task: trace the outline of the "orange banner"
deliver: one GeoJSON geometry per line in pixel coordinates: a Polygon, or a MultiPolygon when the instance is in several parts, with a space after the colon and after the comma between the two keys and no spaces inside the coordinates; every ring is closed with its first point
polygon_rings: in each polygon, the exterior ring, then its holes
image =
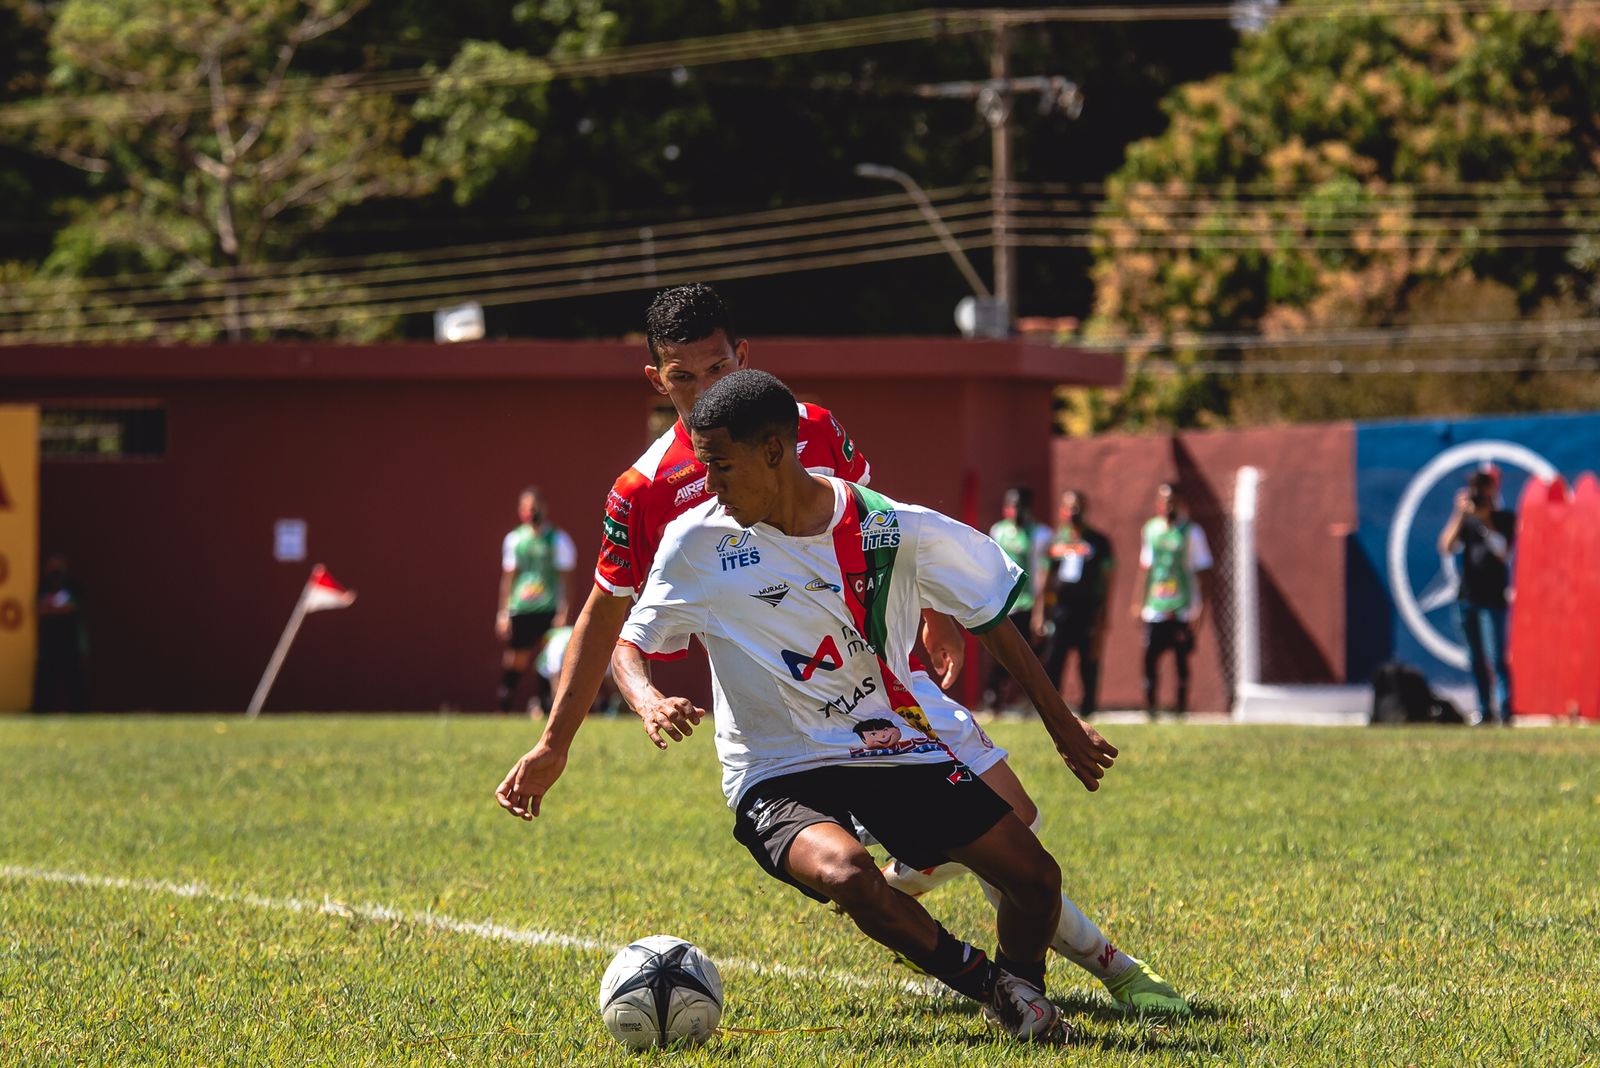
{"type": "Polygon", "coordinates": [[[36,406],[0,406],[0,711],[26,711],[31,705],[37,649],[36,615],[39,481],[39,418],[36,406]]]}

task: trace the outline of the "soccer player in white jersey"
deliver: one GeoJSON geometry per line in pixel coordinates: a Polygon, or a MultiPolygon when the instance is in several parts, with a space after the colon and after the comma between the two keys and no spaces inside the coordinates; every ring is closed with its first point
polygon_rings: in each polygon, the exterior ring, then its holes
{"type": "MultiPolygon", "coordinates": [[[[672,401],[681,418],[635,465],[618,478],[607,501],[602,547],[594,585],[577,619],[543,737],[507,774],[497,790],[498,804],[514,816],[528,820],[538,815],[542,799],[563,770],[571,741],[593,702],[614,647],[615,671],[627,670],[623,661],[642,659],[635,649],[614,646],[633,596],[642,587],[667,522],[705,499],[705,470],[694,458],[682,421],[705,390],[747,362],[748,348],[716,290],[700,284],[674,287],[657,294],[646,315],[646,336],[652,364],[646,371],[652,386],[672,401]]],[[[1035,830],[1038,810],[1005,758],[965,709],[942,693],[960,671],[963,641],[953,624],[934,613],[927,613],[925,638],[936,678],[914,667],[908,685],[945,742],[1035,830]]],[[[1060,925],[1051,947],[1101,981],[1121,1007],[1148,1012],[1184,1013],[1188,1006],[1179,994],[1142,962],[1116,947],[1070,898],[1063,895],[1060,925]]],[[[800,425],[801,440],[814,439],[803,458],[807,468],[867,484],[870,470],[864,455],[827,411],[807,404],[800,425]]],[[[883,870],[891,885],[913,895],[923,894],[967,872],[954,862],[923,870],[895,858],[883,870]]],[[[657,745],[692,728],[694,705],[679,699],[644,716],[645,727],[657,745]]],[[[986,885],[984,892],[993,904],[999,895],[986,885]]]]}
{"type": "MultiPolygon", "coordinates": [[[[672,521],[620,640],[646,653],[673,652],[698,635],[712,660],[717,747],[725,793],[736,814],[735,836],[770,875],[817,899],[835,902],[865,933],[948,985],[983,1004],[991,1019],[1021,1040],[1056,1040],[1065,1034],[1057,1008],[1044,996],[1044,957],[1060,918],[1060,869],[1006,802],[956,758],[905,685],[923,608],[948,614],[972,631],[1024,687],[1068,767],[1093,791],[1117,750],[1069,711],[1008,615],[1025,578],[995,542],[932,510],[898,504],[864,487],[807,472],[795,455],[797,419],[795,399],[779,380],[761,371],[742,370],[725,377],[700,397],[688,421],[696,456],[706,465],[711,500],[672,521]],[[996,959],[951,936],[909,895],[891,888],[850,828],[858,821],[898,858],[918,869],[958,860],[998,892],[996,959]]],[[[642,714],[668,701],[635,662],[617,684],[642,714]]]]}

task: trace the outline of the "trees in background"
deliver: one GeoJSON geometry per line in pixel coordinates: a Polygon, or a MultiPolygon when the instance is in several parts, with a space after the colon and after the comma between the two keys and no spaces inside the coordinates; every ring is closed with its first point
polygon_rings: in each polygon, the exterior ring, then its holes
{"type": "Polygon", "coordinates": [[[1468,356],[1538,358],[1572,351],[1539,325],[1573,320],[1593,313],[1594,233],[1600,229],[1600,17],[1591,11],[1378,17],[1357,10],[1335,18],[1281,20],[1239,45],[1232,71],[1179,88],[1164,104],[1171,122],[1161,135],[1130,146],[1100,217],[1095,264],[1094,338],[1161,339],[1162,363],[1136,343],[1132,352],[1151,377],[1090,415],[1101,425],[1302,418],[1547,406],[1558,388],[1568,404],[1584,400],[1536,372],[1442,378],[1426,374],[1235,378],[1224,384],[1182,371],[1195,360],[1232,358],[1241,368],[1306,358],[1302,340],[1373,327],[1410,329],[1420,335],[1440,323],[1527,324],[1528,330],[1465,332],[1432,345],[1342,345],[1333,355],[1349,364],[1468,356]],[[1186,334],[1219,331],[1258,331],[1266,343],[1246,349],[1198,348],[1186,334]]]}

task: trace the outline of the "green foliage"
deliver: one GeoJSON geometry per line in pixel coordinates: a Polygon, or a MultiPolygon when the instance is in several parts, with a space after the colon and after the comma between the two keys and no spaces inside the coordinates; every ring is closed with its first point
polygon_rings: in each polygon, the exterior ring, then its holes
{"type": "MultiPolygon", "coordinates": [[[[1599,158],[1600,22],[1591,12],[1376,17],[1352,1],[1348,16],[1280,20],[1239,46],[1232,72],[1184,86],[1166,99],[1169,126],[1161,136],[1133,144],[1113,181],[1098,233],[1094,337],[1128,337],[1198,330],[1258,330],[1270,337],[1356,326],[1429,322],[1425,304],[1438,287],[1489,283],[1512,294],[1511,315],[1548,314],[1568,300],[1582,280],[1551,234],[1595,231],[1592,209],[1572,207],[1572,196],[1600,194],[1592,173],[1599,158]]],[[[1303,418],[1310,412],[1286,398],[1276,417],[1303,418]]],[[[1479,355],[1527,355],[1527,346],[1472,350],[1479,355]]],[[[1463,304],[1463,322],[1484,318],[1463,304]]],[[[1226,393],[1216,414],[1230,414],[1226,393]]]]}
{"type": "MultiPolygon", "coordinates": [[[[1066,891],[1124,948],[1148,960],[1193,999],[1198,1018],[1171,1025],[1121,1018],[1096,982],[1054,958],[1049,982],[1080,1039],[1047,1055],[993,1036],[967,1006],[917,989],[846,919],[765,877],[732,838],[707,734],[665,754],[651,750],[634,720],[592,720],[537,823],[514,822],[495,806],[490,792],[528,741],[527,723],[444,717],[120,718],[18,719],[0,724],[0,991],[0,1060],[8,1065],[525,1064],[1130,1065],[1589,1064],[1597,1040],[1590,977],[1600,970],[1600,887],[1594,878],[1600,833],[1599,738],[1587,730],[1452,731],[1103,726],[1122,754],[1100,792],[1088,796],[1064,770],[1038,724],[996,723],[994,733],[1043,811],[1043,841],[1062,861],[1066,891]],[[593,1002],[610,947],[658,931],[697,941],[721,966],[728,996],[724,1025],[782,1033],[726,1032],[701,1049],[639,1057],[606,1037],[593,1002]],[[529,944],[428,925],[425,915],[539,931],[597,944],[529,944]],[[84,796],[85,769],[116,769],[111,788],[84,796]],[[123,885],[48,881],[41,871],[134,881],[123,885]]],[[[923,899],[951,930],[993,948],[993,912],[965,878],[923,899]]]]}
{"type": "Polygon", "coordinates": [[[411,112],[417,120],[437,127],[424,142],[421,155],[428,165],[453,183],[453,198],[458,205],[469,204],[501,171],[524,169],[538,136],[535,120],[523,116],[543,110],[541,84],[546,64],[491,42],[467,41],[444,72],[436,72],[432,88],[417,101],[411,112]],[[506,85],[503,80],[508,74],[519,81],[516,86],[506,85]],[[484,74],[492,75],[494,80],[485,82],[484,74]]]}

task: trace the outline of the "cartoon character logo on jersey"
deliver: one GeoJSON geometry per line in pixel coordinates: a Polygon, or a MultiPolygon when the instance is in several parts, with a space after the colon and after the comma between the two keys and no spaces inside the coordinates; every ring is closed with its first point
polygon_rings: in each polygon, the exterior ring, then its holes
{"type": "Polygon", "coordinates": [[[870,552],[880,549],[895,548],[899,546],[901,537],[897,513],[892,510],[873,510],[863,520],[860,527],[863,552],[870,552]]]}
{"type": "Polygon", "coordinates": [[[926,736],[905,738],[901,728],[887,718],[874,717],[862,720],[852,725],[852,729],[861,740],[862,745],[850,748],[849,754],[852,758],[877,757],[911,753],[940,752],[946,748],[937,740],[926,736]]]}
{"type": "Polygon", "coordinates": [[[879,717],[862,720],[853,725],[852,729],[860,737],[863,749],[888,749],[899,744],[902,738],[902,730],[888,719],[879,717]]]}
{"type": "Polygon", "coordinates": [[[720,564],[720,569],[725,572],[760,563],[760,550],[749,545],[753,534],[747,530],[736,534],[731,533],[723,535],[716,549],[720,564]]]}

